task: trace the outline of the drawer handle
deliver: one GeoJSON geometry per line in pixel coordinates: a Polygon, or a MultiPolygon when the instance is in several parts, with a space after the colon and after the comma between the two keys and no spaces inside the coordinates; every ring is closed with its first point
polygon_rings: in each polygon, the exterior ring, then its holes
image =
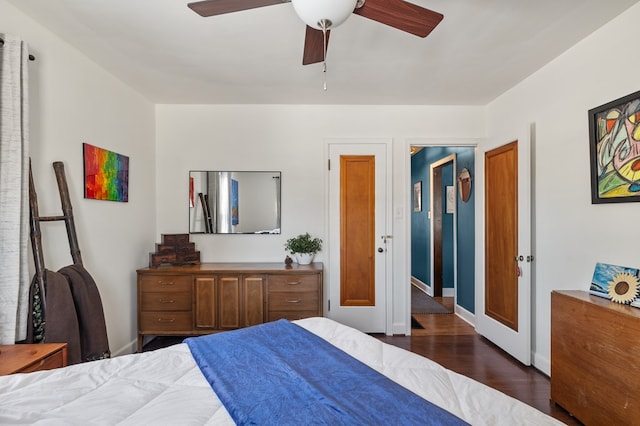
{"type": "Polygon", "coordinates": [[[159,285],[164,286],[173,286],[174,284],[174,282],[172,281],[158,281],[159,285]]]}
{"type": "Polygon", "coordinates": [[[301,301],[301,299],[297,299],[293,300],[287,299],[287,301],[286,299],[287,303],[300,303],[301,301]]]}
{"type": "Polygon", "coordinates": [[[301,283],[301,281],[290,281],[292,282],[287,282],[288,285],[300,285],[301,283]]]}
{"type": "Polygon", "coordinates": [[[171,299],[159,299],[159,302],[162,304],[170,304],[175,303],[175,300],[171,299]]]}
{"type": "Polygon", "coordinates": [[[162,323],[171,323],[175,322],[175,319],[173,318],[159,318],[158,317],[157,322],[162,323]]]}

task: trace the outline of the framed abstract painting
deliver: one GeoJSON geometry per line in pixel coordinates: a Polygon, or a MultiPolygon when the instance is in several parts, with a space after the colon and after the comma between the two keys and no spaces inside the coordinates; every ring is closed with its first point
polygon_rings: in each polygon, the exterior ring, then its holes
{"type": "Polygon", "coordinates": [[[101,148],[88,144],[84,143],[83,148],[84,170],[84,198],[88,199],[105,200],[123,202],[128,202],[129,166],[129,157],[101,148]]]}
{"type": "Polygon", "coordinates": [[[640,202],[640,91],[639,91],[589,110],[589,121],[592,204],[630,202],[640,202]]]}

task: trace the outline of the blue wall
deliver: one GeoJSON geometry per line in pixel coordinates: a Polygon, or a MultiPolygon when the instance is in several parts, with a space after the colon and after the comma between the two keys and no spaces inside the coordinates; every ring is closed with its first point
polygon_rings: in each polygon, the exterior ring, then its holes
{"type": "MultiPolygon", "coordinates": [[[[469,169],[472,180],[471,196],[468,202],[462,202],[458,193],[456,199],[457,225],[457,303],[470,312],[474,314],[475,282],[474,278],[475,262],[474,248],[475,244],[475,193],[474,182],[475,178],[474,155],[475,149],[471,147],[425,147],[411,158],[411,191],[415,182],[422,181],[422,212],[412,212],[411,229],[411,275],[430,286],[430,237],[430,221],[428,216],[430,197],[430,164],[452,154],[456,153],[456,166],[458,175],[463,168],[469,169]]],[[[453,214],[443,214],[443,288],[453,287],[453,214]]],[[[448,166],[443,169],[443,186],[450,185],[454,183],[452,166],[448,166]]],[[[443,192],[443,200],[446,200],[446,192],[443,192]]]]}

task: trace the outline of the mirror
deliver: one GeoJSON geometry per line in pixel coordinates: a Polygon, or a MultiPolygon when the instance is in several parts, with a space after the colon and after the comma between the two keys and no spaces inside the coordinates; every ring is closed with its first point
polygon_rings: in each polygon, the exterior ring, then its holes
{"type": "Polygon", "coordinates": [[[463,202],[467,202],[469,200],[471,192],[471,177],[467,168],[463,168],[459,175],[458,180],[458,186],[460,197],[463,202]]]}
{"type": "Polygon", "coordinates": [[[281,183],[281,172],[271,171],[189,171],[189,232],[193,234],[203,233],[218,234],[280,234],[281,183]]]}

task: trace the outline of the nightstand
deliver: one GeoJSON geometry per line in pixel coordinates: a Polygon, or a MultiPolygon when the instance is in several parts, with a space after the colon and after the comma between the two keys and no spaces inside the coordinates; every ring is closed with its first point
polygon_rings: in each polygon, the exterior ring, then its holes
{"type": "Polygon", "coordinates": [[[0,345],[0,376],[18,373],[26,373],[63,367],[67,365],[67,343],[45,343],[43,344],[28,344],[0,345]]]}

